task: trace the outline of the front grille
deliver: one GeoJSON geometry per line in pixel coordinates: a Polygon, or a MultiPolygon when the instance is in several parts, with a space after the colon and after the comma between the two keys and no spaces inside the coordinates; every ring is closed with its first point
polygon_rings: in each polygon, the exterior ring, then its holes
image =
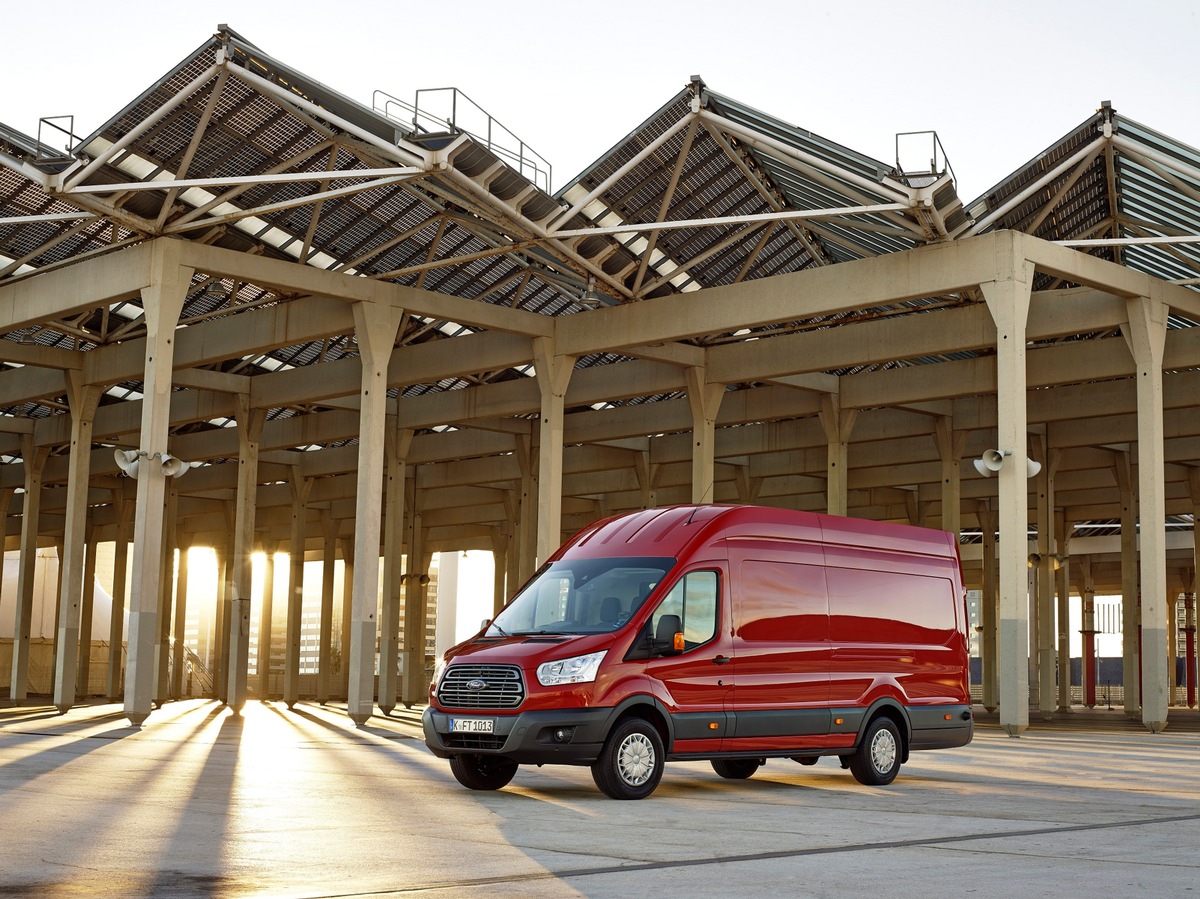
{"type": "Polygon", "coordinates": [[[451,748],[478,750],[498,750],[502,749],[507,738],[503,736],[499,736],[479,734],[448,734],[445,738],[446,745],[451,748]]]}
{"type": "Polygon", "coordinates": [[[438,688],[438,699],[443,706],[449,708],[480,709],[510,709],[518,707],[523,701],[525,692],[520,669],[514,666],[459,664],[448,667],[438,688]]]}

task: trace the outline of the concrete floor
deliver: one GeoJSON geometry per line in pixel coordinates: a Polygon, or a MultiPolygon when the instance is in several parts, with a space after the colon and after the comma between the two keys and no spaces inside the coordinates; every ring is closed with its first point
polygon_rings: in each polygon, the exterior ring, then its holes
{"type": "Polygon", "coordinates": [[[0,895],[103,896],[580,896],[885,895],[926,897],[965,894],[1077,897],[1097,890],[1122,895],[1181,896],[1200,892],[1200,731],[1191,712],[1180,727],[1154,736],[1116,714],[1083,714],[1010,740],[984,718],[973,743],[963,749],[916,754],[890,788],[864,788],[830,759],[810,768],[774,760],[747,782],[722,781],[706,763],[671,764],[656,794],[640,803],[609,800],[597,791],[586,768],[522,769],[509,787],[493,794],[468,792],[424,748],[414,713],[356,728],[337,706],[250,704],[240,719],[210,701],[167,704],[139,731],[128,726],[119,705],[87,705],[62,716],[47,707],[0,708],[0,895]]]}

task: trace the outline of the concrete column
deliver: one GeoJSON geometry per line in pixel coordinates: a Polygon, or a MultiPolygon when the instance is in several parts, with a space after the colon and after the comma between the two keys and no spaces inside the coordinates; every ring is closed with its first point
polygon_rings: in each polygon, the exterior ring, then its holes
{"type": "Polygon", "coordinates": [[[1114,472],[1121,498],[1120,531],[1122,588],[1122,627],[1124,712],[1131,717],[1139,717],[1141,708],[1140,689],[1140,622],[1137,552],[1138,540],[1136,522],[1137,518],[1134,474],[1129,451],[1114,454],[1114,472]]]}
{"type": "Polygon", "coordinates": [[[517,570],[516,582],[523,583],[528,580],[536,569],[538,523],[535,499],[539,491],[536,468],[537,459],[533,452],[530,437],[516,434],[514,452],[519,464],[521,476],[516,506],[518,545],[516,556],[517,570]]]}
{"type": "Polygon", "coordinates": [[[843,410],[840,405],[840,398],[835,394],[824,394],[821,398],[820,421],[825,434],[827,446],[827,513],[846,516],[848,501],[848,441],[858,413],[857,409],[843,410]]]}
{"type": "MultiPolygon", "coordinates": [[[[51,655],[52,659],[57,658],[57,639],[62,601],[62,580],[64,553],[64,547],[61,539],[55,539],[54,543],[55,555],[57,563],[57,575],[55,579],[55,595],[53,605],[55,616],[53,630],[52,651],[51,655]]],[[[51,668],[51,695],[55,689],[55,667],[52,661],[51,668]]]]}
{"type": "Polygon", "coordinates": [[[983,550],[981,611],[982,633],[981,647],[982,653],[982,682],[983,705],[990,712],[995,711],[999,704],[998,628],[999,614],[997,583],[996,544],[997,514],[991,508],[989,500],[978,500],[977,513],[982,534],[983,550]]]}
{"type": "Polygon", "coordinates": [[[1058,712],[1070,712],[1072,707],[1071,684],[1071,664],[1069,626],[1070,617],[1070,540],[1075,524],[1062,513],[1056,515],[1057,548],[1055,557],[1058,563],[1056,574],[1057,604],[1057,655],[1059,678],[1058,701],[1058,712]]]}
{"type": "Polygon", "coordinates": [[[1034,266],[1015,256],[1009,259],[997,259],[998,266],[1013,265],[1008,277],[979,285],[996,327],[997,393],[997,448],[1011,454],[998,473],[1000,622],[999,627],[1000,725],[1012,737],[1018,736],[1027,728],[1029,710],[1027,637],[1029,621],[1027,578],[1027,540],[1028,508],[1026,450],[1027,434],[1025,336],[1034,266]]]}
{"type": "MultiPolygon", "coordinates": [[[[343,592],[341,601],[342,613],[340,641],[340,649],[341,663],[339,681],[340,698],[348,698],[349,688],[349,672],[348,661],[350,657],[350,636],[352,629],[353,591],[354,575],[354,542],[352,537],[340,539],[343,562],[343,592]]],[[[374,671],[376,661],[372,658],[372,667],[374,671]]],[[[375,691],[373,687],[372,700],[375,691]]],[[[376,564],[378,568],[378,558],[376,564]]]]}
{"type": "Polygon", "coordinates": [[[935,439],[941,463],[941,528],[954,535],[957,542],[961,531],[961,462],[968,434],[966,430],[954,430],[952,416],[940,416],[935,421],[935,439]]]}
{"type": "Polygon", "coordinates": [[[519,517],[520,513],[520,490],[506,490],[505,504],[509,519],[505,526],[509,541],[506,577],[507,593],[511,595],[516,593],[524,582],[521,576],[521,533],[519,517]]]}
{"type": "MultiPolygon", "coordinates": [[[[459,584],[460,553],[451,550],[439,552],[439,571],[435,636],[435,655],[440,656],[456,642],[459,584]]],[[[472,622],[473,627],[478,622],[472,622]]]]}
{"type": "Polygon", "coordinates": [[[354,304],[355,330],[361,356],[362,370],[356,500],[353,598],[347,705],[350,717],[361,727],[373,712],[375,689],[375,653],[378,630],[379,572],[378,560],[382,526],[382,486],[384,478],[388,367],[403,314],[401,309],[358,301],[354,304]]]}
{"type": "MultiPolygon", "coordinates": [[[[7,540],[9,528],[9,514],[11,510],[12,501],[16,488],[6,488],[0,487],[0,608],[3,608],[3,564],[2,566],[4,549],[7,545],[7,540]]],[[[14,635],[20,632],[20,627],[15,627],[14,635]]],[[[14,658],[15,654],[16,643],[14,639],[14,658]]],[[[16,623],[19,624],[19,615],[16,623]]]]}
{"type": "Polygon", "coordinates": [[[1096,702],[1097,674],[1096,670],[1095,639],[1096,632],[1095,624],[1094,581],[1090,556],[1079,560],[1077,566],[1079,573],[1078,580],[1082,606],[1082,660],[1083,703],[1088,708],[1095,708],[1096,702]]]}
{"type": "Polygon", "coordinates": [[[77,683],[76,696],[82,698],[89,696],[90,673],[95,587],[97,540],[95,539],[93,527],[89,523],[86,539],[86,549],[83,578],[83,589],[80,622],[79,658],[77,672],[77,683]]]}
{"type": "Polygon", "coordinates": [[[905,490],[904,502],[908,523],[913,526],[920,527],[925,527],[931,502],[921,500],[917,489],[905,490]]]}
{"type": "Polygon", "coordinates": [[[739,465],[735,470],[735,484],[739,502],[743,504],[752,505],[757,503],[759,498],[764,479],[760,477],[751,477],[748,465],[739,465]]]}
{"type": "MultiPolygon", "coordinates": [[[[219,702],[226,703],[228,699],[228,681],[229,659],[228,639],[229,631],[229,598],[232,594],[230,560],[231,551],[228,544],[213,546],[218,574],[214,617],[213,638],[211,650],[211,665],[213,676],[214,695],[219,702]]],[[[228,503],[222,506],[228,512],[228,503]]]]}
{"type": "Polygon", "coordinates": [[[1130,327],[1123,330],[1132,351],[1137,371],[1138,473],[1138,500],[1140,531],[1142,722],[1153,733],[1159,732],[1167,726],[1169,672],[1167,658],[1168,609],[1166,565],[1166,498],[1162,374],[1168,313],[1167,305],[1153,296],[1127,300],[1130,327]]]}
{"type": "Polygon", "coordinates": [[[385,488],[385,499],[387,506],[384,522],[383,592],[379,642],[378,705],[386,716],[394,711],[398,695],[399,679],[399,615],[403,577],[403,565],[407,460],[413,436],[412,429],[400,429],[389,424],[386,439],[387,466],[385,488]]]}
{"type": "Polygon", "coordinates": [[[171,619],[174,595],[178,494],[177,488],[172,479],[167,486],[163,520],[164,531],[162,541],[164,560],[160,574],[159,611],[158,615],[159,629],[155,646],[155,683],[154,704],[156,708],[161,708],[169,698],[169,672],[171,657],[171,619]]]}
{"type": "Polygon", "coordinates": [[[260,616],[258,634],[258,648],[256,668],[257,672],[257,687],[260,701],[267,702],[272,698],[270,686],[271,650],[273,626],[274,566],[274,553],[270,545],[264,545],[265,564],[260,607],[260,616]]]}
{"type": "Polygon", "coordinates": [[[650,449],[639,451],[635,459],[635,469],[638,479],[642,497],[642,507],[647,510],[657,506],[657,485],[662,465],[652,463],[650,449]]]}
{"type": "Polygon", "coordinates": [[[499,527],[491,527],[492,550],[494,559],[493,600],[492,617],[498,614],[504,606],[508,598],[506,588],[506,578],[507,558],[509,550],[509,536],[506,530],[499,527]]]}
{"type": "Polygon", "coordinates": [[[191,539],[188,537],[180,541],[175,593],[174,642],[172,648],[172,668],[169,695],[175,699],[183,698],[184,680],[184,670],[186,666],[186,654],[185,650],[188,590],[190,545],[191,539]]]}
{"type": "Polygon", "coordinates": [[[690,367],[686,369],[687,393],[692,419],[692,503],[712,503],[714,494],[715,482],[715,423],[725,391],[725,384],[707,384],[705,368],[690,367]]]}
{"type": "Polygon", "coordinates": [[[428,684],[425,679],[425,659],[427,612],[426,592],[428,581],[429,558],[425,551],[426,537],[423,527],[419,495],[413,505],[412,529],[409,545],[408,562],[405,580],[405,608],[403,634],[401,700],[407,707],[426,699],[428,684]]]}
{"type": "MultiPolygon", "coordinates": [[[[63,564],[61,574],[61,596],[58,610],[57,649],[55,664],[54,705],[63,714],[73,706],[77,690],[77,668],[79,652],[81,603],[84,590],[83,570],[85,554],[93,422],[101,391],[100,387],[82,383],[82,372],[68,371],[66,375],[68,401],[71,412],[71,440],[68,464],[68,478],[63,543],[63,564]]],[[[87,637],[90,646],[90,631],[87,637]]]]}
{"type": "Polygon", "coordinates": [[[289,566],[284,680],[284,700],[290,710],[299,699],[299,680],[302,614],[303,610],[303,584],[306,529],[306,503],[314,482],[314,478],[302,478],[294,465],[290,484],[292,500],[291,528],[289,550],[289,566]]]}
{"type": "Polygon", "coordinates": [[[239,442],[239,459],[232,558],[233,578],[231,600],[228,609],[230,613],[229,643],[230,647],[229,690],[229,708],[239,715],[247,700],[248,680],[250,620],[252,595],[252,555],[254,547],[255,515],[257,503],[258,470],[261,434],[266,418],[266,409],[251,409],[248,395],[240,394],[234,396],[237,406],[237,426],[239,442]]]}
{"type": "MultiPolygon", "coordinates": [[[[155,644],[159,631],[159,594],[164,557],[162,542],[166,478],[157,465],[143,464],[139,472],[134,530],[133,577],[130,605],[129,646],[124,711],[133,726],[141,726],[150,713],[155,693],[155,644]]],[[[193,272],[178,263],[178,241],[156,240],[153,244],[150,285],[142,291],[147,329],[139,448],[150,457],[167,453],[175,330],[193,272]]]]}
{"type": "Polygon", "coordinates": [[[132,516],[135,506],[129,479],[121,479],[121,487],[113,491],[113,504],[117,511],[117,535],[114,551],[114,570],[112,586],[112,607],[110,621],[110,643],[106,698],[114,703],[123,693],[122,679],[125,614],[127,607],[127,589],[129,542],[132,529],[132,516]]]}
{"type": "Polygon", "coordinates": [[[327,510],[320,513],[323,541],[321,595],[319,623],[318,668],[316,690],[318,702],[323,705],[329,701],[332,681],[332,625],[334,580],[337,551],[337,537],[339,522],[331,516],[327,510]]]}
{"type": "Polygon", "coordinates": [[[37,558],[38,521],[40,514],[43,469],[49,454],[49,447],[35,447],[32,435],[20,435],[24,471],[24,487],[21,540],[10,690],[10,699],[17,704],[23,703],[28,695],[28,674],[34,586],[37,558]]]}
{"type": "Polygon", "coordinates": [[[537,533],[535,567],[539,566],[562,544],[562,487],[563,465],[564,401],[576,357],[555,354],[553,338],[540,337],[533,340],[534,359],[541,400],[541,412],[539,422],[537,533]]]}
{"type": "Polygon", "coordinates": [[[1038,707],[1043,720],[1051,720],[1058,704],[1057,678],[1068,680],[1068,672],[1056,672],[1057,661],[1055,616],[1057,607],[1055,589],[1057,542],[1054,527],[1055,523],[1054,498],[1056,468],[1061,454],[1058,450],[1049,450],[1044,435],[1035,435],[1030,439],[1034,449],[1033,456],[1042,465],[1036,477],[1038,538],[1037,542],[1036,589],[1037,631],[1038,707]]]}

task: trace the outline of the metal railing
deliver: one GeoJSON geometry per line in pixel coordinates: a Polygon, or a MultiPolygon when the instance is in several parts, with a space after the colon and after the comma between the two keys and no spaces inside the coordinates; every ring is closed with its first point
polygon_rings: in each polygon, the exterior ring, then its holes
{"type": "Polygon", "coordinates": [[[903,181],[911,187],[925,186],[948,172],[952,181],[957,181],[935,130],[934,131],[904,132],[895,134],[896,169],[903,181]],[[928,141],[927,147],[922,146],[928,141]],[[928,151],[928,156],[923,155],[928,151]]]}
{"type": "Polygon", "coordinates": [[[457,87],[418,89],[412,104],[377,89],[373,95],[373,108],[392,120],[409,126],[419,134],[434,134],[446,131],[458,134],[468,134],[547,193],[551,191],[552,168],[550,163],[457,87]]]}

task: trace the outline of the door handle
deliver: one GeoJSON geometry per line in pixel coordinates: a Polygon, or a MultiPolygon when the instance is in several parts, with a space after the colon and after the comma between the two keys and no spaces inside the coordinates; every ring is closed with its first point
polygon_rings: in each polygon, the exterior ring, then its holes
{"type": "Polygon", "coordinates": [[[712,659],[713,664],[722,665],[726,664],[731,661],[731,658],[722,655],[718,655],[712,659]]]}

